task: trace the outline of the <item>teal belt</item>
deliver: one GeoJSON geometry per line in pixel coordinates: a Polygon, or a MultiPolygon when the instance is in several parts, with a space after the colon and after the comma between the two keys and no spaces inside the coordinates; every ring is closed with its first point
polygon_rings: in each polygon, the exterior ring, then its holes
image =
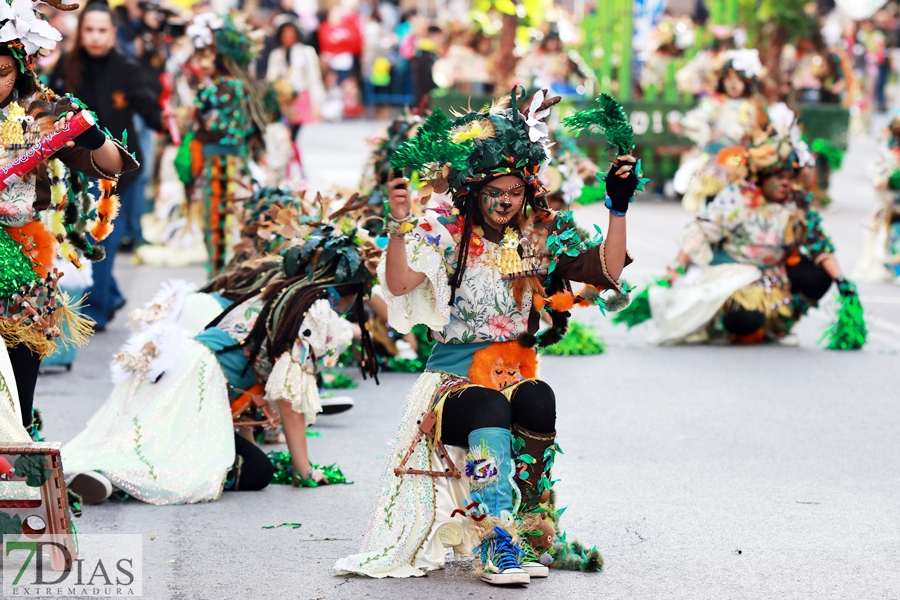
{"type": "Polygon", "coordinates": [[[194,339],[210,348],[216,356],[231,387],[242,391],[246,391],[257,382],[255,374],[246,356],[241,348],[237,346],[237,342],[230,336],[219,328],[212,327],[195,336],[194,339]]]}
{"type": "Polygon", "coordinates": [[[446,344],[438,342],[434,346],[431,355],[426,364],[426,369],[451,373],[464,377],[468,377],[468,373],[473,360],[474,353],[493,344],[495,342],[487,342],[464,344],[446,344]]]}

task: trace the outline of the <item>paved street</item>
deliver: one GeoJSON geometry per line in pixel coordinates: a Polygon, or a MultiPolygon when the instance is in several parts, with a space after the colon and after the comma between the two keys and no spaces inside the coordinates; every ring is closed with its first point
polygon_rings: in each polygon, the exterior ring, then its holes
{"type": "MultiPolygon", "coordinates": [[[[900,286],[860,285],[870,325],[870,344],[861,352],[828,352],[816,344],[829,316],[830,302],[799,325],[800,347],[653,347],[646,343],[648,329],[614,330],[596,310],[576,313],[574,318],[596,324],[610,347],[607,355],[543,360],[542,375],[557,393],[559,442],[566,453],[557,460],[558,503],[569,507],[562,522],[570,537],[600,548],[607,564],[603,574],[554,573],[519,590],[494,589],[473,580],[463,567],[412,580],[373,580],[332,576],[333,560],[357,549],[386,450],[414,375],[382,374],[380,387],[365,381],[353,393],[358,406],[345,414],[320,418],[309,446],[314,461],[339,464],[354,484],[308,490],[275,485],[260,493],[227,493],[215,504],[156,507],[132,501],[87,508],[76,526],[81,533],[141,533],[144,537],[144,594],[155,599],[291,598],[514,598],[757,599],[900,598],[900,303],[900,286]],[[302,528],[262,529],[286,522],[302,522],[302,528]]],[[[36,404],[44,414],[46,439],[65,442],[75,436],[111,390],[107,363],[128,334],[121,315],[81,353],[71,372],[41,377],[36,404]]],[[[834,206],[824,213],[825,226],[837,243],[839,260],[849,273],[860,255],[863,220],[876,202],[865,170],[878,148],[872,140],[858,139],[833,182],[834,206]]],[[[675,237],[689,217],[676,203],[639,199],[629,213],[629,247],[637,262],[624,273],[631,283],[641,284],[660,273],[676,252],[675,237]]],[[[372,123],[311,126],[305,130],[304,156],[313,185],[355,185],[368,150],[364,142],[372,123]]],[[[204,270],[134,267],[121,254],[116,271],[131,310],[150,298],[160,282],[172,276],[202,282],[204,270]]],[[[605,208],[578,208],[578,221],[606,224],[605,208]]]]}

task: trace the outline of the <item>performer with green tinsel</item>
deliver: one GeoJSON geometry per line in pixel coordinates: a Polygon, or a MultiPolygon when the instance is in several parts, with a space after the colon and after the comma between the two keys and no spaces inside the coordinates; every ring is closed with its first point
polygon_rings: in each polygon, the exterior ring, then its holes
{"type": "Polygon", "coordinates": [[[568,126],[577,130],[600,128],[619,154],[605,178],[610,214],[608,237],[583,238],[572,225],[571,214],[549,210],[538,175],[548,157],[549,135],[544,120],[558,99],[537,91],[525,115],[519,112],[520,89],[514,89],[510,96],[481,111],[470,111],[453,121],[435,110],[412,139],[392,156],[393,167],[424,173],[433,192],[421,219],[412,214],[407,180],[397,177],[390,182],[387,252],[379,272],[392,326],[404,334],[417,324],[427,324],[436,343],[424,372],[410,394],[384,472],[360,552],[336,561],[335,572],[381,577],[416,577],[443,566],[447,549],[475,556],[477,574],[491,585],[521,585],[548,574],[548,564],[598,570],[602,563],[597,549],[567,561],[568,545],[554,536],[559,516],[553,505],[551,471],[557,452],[555,395],[548,385],[537,378],[537,349],[552,345],[563,338],[572,306],[602,304],[601,290],[622,290],[621,272],[632,261],[625,248],[626,212],[640,180],[636,175],[633,134],[621,106],[608,96],[601,97],[597,107],[567,119],[568,126]],[[551,327],[537,331],[542,311],[550,312],[551,327]],[[589,284],[585,292],[572,293],[570,280],[589,284]]]}
{"type": "MultiPolygon", "coordinates": [[[[362,298],[370,290],[379,252],[351,218],[332,213],[331,217],[303,223],[277,253],[254,258],[215,279],[200,293],[184,282],[168,282],[153,301],[131,315],[136,331],[115,357],[112,372],[115,388],[84,430],[62,449],[68,471],[76,474],[69,485],[88,505],[104,501],[116,488],[147,503],[181,504],[216,500],[224,490],[259,490],[274,481],[305,488],[346,481],[339,468],[312,465],[308,458],[306,428],[321,410],[316,375],[321,368],[335,364],[352,339],[350,324],[338,314],[352,310],[362,314],[362,298]],[[273,423],[282,423],[290,453],[277,453],[271,461],[254,443],[234,432],[241,424],[232,420],[244,402],[260,407],[273,423]]],[[[363,333],[363,374],[377,372],[369,339],[363,333]]]]}
{"type": "Polygon", "coordinates": [[[664,280],[639,295],[634,304],[615,316],[613,320],[631,326],[652,316],[656,329],[650,341],[661,344],[707,341],[719,337],[738,343],[773,341],[789,345],[799,343],[791,331],[796,322],[822,299],[834,281],[840,294],[837,321],[826,335],[829,349],[858,349],[865,343],[866,329],[855,285],[843,276],[831,240],[824,231],[819,213],[809,205],[810,194],[798,186],[800,171],[812,167],[815,161],[794,124],[771,132],[769,139],[748,148],[734,147],[721,150],[716,160],[738,174],[740,181],[724,188],[684,231],[676,261],[670,266],[664,280]]]}
{"type": "MultiPolygon", "coordinates": [[[[62,260],[78,268],[88,261],[100,261],[106,256],[101,243],[112,231],[119,205],[114,186],[120,173],[136,170],[138,163],[120,142],[107,137],[83,102],[71,96],[60,96],[40,82],[35,71],[42,52],[54,49],[63,36],[47,22],[47,17],[31,2],[0,0],[0,153],[0,166],[3,170],[0,191],[0,407],[0,441],[21,443],[31,441],[23,426],[31,430],[34,393],[41,362],[56,350],[55,340],[66,346],[86,344],[94,323],[80,314],[78,298],[71,298],[59,285],[63,273],[55,267],[62,260]],[[71,124],[91,124],[76,136],[71,124]],[[47,142],[53,136],[64,136],[63,129],[69,132],[68,138],[47,142]]],[[[51,0],[48,4],[65,11],[76,10],[79,5],[51,0]]]]}
{"type": "Polygon", "coordinates": [[[205,206],[204,233],[209,254],[209,265],[213,275],[221,272],[226,262],[230,236],[229,215],[235,202],[247,194],[238,183],[246,168],[251,136],[266,129],[260,99],[254,95],[253,83],[247,70],[255,51],[248,29],[229,15],[221,16],[211,13],[196,15],[186,31],[197,51],[191,62],[201,81],[194,102],[194,128],[184,139],[176,161],[176,168],[193,202],[205,206]]]}

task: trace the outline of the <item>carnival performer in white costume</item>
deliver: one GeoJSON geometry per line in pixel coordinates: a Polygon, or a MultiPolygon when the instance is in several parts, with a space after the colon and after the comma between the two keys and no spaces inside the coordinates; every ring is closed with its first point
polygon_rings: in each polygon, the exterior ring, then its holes
{"type": "Polygon", "coordinates": [[[138,329],[112,363],[115,387],[105,405],[91,418],[85,430],[62,449],[68,470],[79,473],[69,487],[84,497],[85,503],[99,502],[109,496],[114,486],[141,500],[156,504],[177,504],[216,500],[225,489],[251,490],[264,488],[272,480],[273,466],[259,448],[235,434],[229,402],[244,393],[261,395],[280,416],[291,454],[293,484],[299,487],[312,487],[329,482],[329,474],[311,466],[307,456],[305,428],[321,409],[315,375],[322,366],[333,366],[352,338],[351,326],[330,307],[332,299],[339,307],[347,299],[364,293],[372,278],[363,261],[355,260],[355,268],[346,268],[363,243],[355,231],[345,232],[331,225],[321,225],[284,250],[283,255],[249,267],[249,291],[230,292],[212,285],[211,293],[192,293],[183,285],[171,285],[143,310],[132,315],[138,329]],[[329,245],[331,252],[313,257],[318,244],[310,238],[329,245]],[[309,282],[308,266],[315,272],[309,282]]]}
{"type": "Polygon", "coordinates": [[[761,101],[757,96],[757,83],[762,69],[757,50],[733,50],[725,53],[725,62],[719,71],[719,80],[714,94],[701,100],[699,105],[690,111],[679,121],[670,124],[674,132],[685,135],[696,144],[696,149],[686,156],[682,165],[676,173],[673,184],[676,192],[683,194],[683,207],[691,212],[698,212],[713,197],[730,182],[727,175],[714,160],[719,150],[725,147],[746,145],[750,142],[752,133],[765,126],[766,114],[761,101]]]}
{"type": "Polygon", "coordinates": [[[863,254],[854,272],[854,277],[862,281],[882,283],[887,282],[900,282],[900,116],[895,116],[889,126],[889,138],[887,147],[883,148],[876,163],[873,181],[880,204],[867,221],[863,254]]]}
{"type": "MultiPolygon", "coordinates": [[[[620,154],[606,179],[611,214],[608,240],[583,240],[572,226],[571,213],[556,213],[546,208],[537,174],[547,157],[548,134],[544,120],[555,100],[538,91],[526,116],[518,112],[515,89],[511,105],[500,103],[481,112],[471,112],[452,122],[437,110],[392,158],[393,166],[425,172],[434,192],[422,218],[414,219],[404,178],[390,181],[389,246],[380,273],[392,325],[401,333],[420,323],[428,325],[438,343],[410,395],[379,488],[360,552],[335,563],[336,573],[355,573],[377,578],[419,576],[444,565],[446,546],[462,554],[474,549],[480,579],[494,585],[526,584],[533,577],[546,577],[557,514],[551,505],[549,472],[555,456],[555,397],[547,384],[537,379],[536,347],[554,344],[564,332],[571,306],[596,300],[600,289],[622,289],[617,277],[630,260],[625,249],[625,213],[638,182],[629,152],[633,147],[632,133],[621,108],[607,95],[590,115],[605,114],[612,119],[620,154]],[[584,296],[571,294],[569,279],[595,285],[584,296]],[[541,309],[550,310],[552,327],[536,335],[541,309]]],[[[586,115],[579,113],[572,126],[585,126],[586,115]]]]}

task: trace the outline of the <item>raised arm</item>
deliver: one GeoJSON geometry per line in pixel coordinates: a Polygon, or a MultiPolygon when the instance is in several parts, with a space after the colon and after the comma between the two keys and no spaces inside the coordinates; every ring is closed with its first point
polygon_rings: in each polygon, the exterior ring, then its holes
{"type": "Polygon", "coordinates": [[[607,206],[610,210],[609,221],[606,240],[603,246],[604,260],[607,272],[612,279],[617,280],[620,276],[626,264],[627,253],[626,246],[626,212],[637,185],[637,177],[634,171],[635,158],[629,155],[623,155],[618,158],[611,168],[606,180],[607,188],[607,194],[610,199],[607,206]]]}
{"type": "Polygon", "coordinates": [[[625,266],[632,262],[626,248],[626,213],[638,183],[638,178],[634,171],[635,158],[623,154],[611,167],[606,179],[608,199],[606,205],[610,212],[609,225],[605,241],[598,247],[593,248],[573,257],[564,254],[558,257],[556,272],[561,276],[572,281],[577,281],[608,289],[621,289],[619,279],[625,266]]]}
{"type": "Polygon", "coordinates": [[[407,262],[405,234],[399,231],[400,226],[411,219],[410,197],[406,179],[402,178],[394,178],[388,183],[390,212],[388,216],[389,226],[389,241],[386,254],[385,284],[392,295],[397,296],[405,295],[420,285],[425,279],[425,274],[411,269],[407,262]]]}

